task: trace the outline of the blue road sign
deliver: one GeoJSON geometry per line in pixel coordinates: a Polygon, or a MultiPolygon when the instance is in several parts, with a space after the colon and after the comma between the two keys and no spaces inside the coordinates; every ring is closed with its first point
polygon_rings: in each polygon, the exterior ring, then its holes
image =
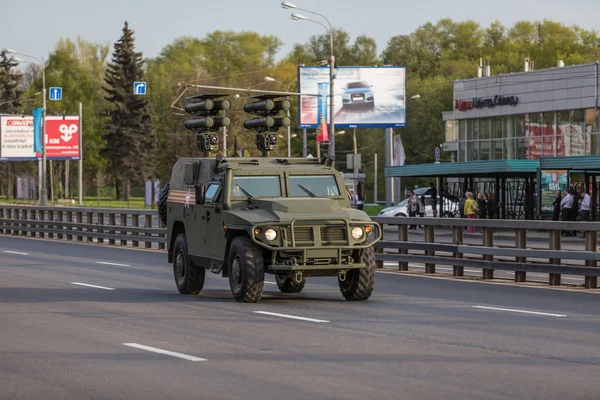
{"type": "Polygon", "coordinates": [[[441,155],[439,147],[436,147],[435,150],[435,160],[438,161],[440,160],[441,155]]]}
{"type": "Polygon", "coordinates": [[[49,90],[49,100],[58,101],[62,100],[62,88],[60,87],[50,87],[49,90]]]}
{"type": "Polygon", "coordinates": [[[134,82],[134,95],[146,95],[146,82],[141,82],[137,81],[139,82],[134,82]]]}

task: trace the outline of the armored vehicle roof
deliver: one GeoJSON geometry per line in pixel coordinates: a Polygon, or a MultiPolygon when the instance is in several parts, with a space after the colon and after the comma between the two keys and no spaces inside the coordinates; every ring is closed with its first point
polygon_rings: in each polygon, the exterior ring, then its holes
{"type": "MultiPolygon", "coordinates": [[[[308,168],[333,169],[330,165],[322,164],[316,159],[298,158],[242,157],[223,157],[222,167],[228,169],[245,168],[271,168],[276,169],[287,168],[308,168]]],[[[216,162],[216,158],[180,158],[177,163],[201,162],[203,160],[208,160],[212,163],[216,162]]]]}

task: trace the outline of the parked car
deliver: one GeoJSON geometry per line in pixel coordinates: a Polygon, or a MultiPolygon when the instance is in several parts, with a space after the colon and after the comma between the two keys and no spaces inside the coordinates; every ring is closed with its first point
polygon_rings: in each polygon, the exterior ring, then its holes
{"type": "Polygon", "coordinates": [[[369,105],[370,107],[374,107],[374,94],[371,86],[365,81],[357,81],[353,82],[348,82],[345,86],[343,90],[342,97],[342,105],[344,106],[362,104],[369,105]]]}
{"type": "MultiPolygon", "coordinates": [[[[401,200],[401,202],[394,206],[386,208],[380,211],[379,216],[397,216],[406,217],[409,215],[408,210],[408,199],[401,200]]],[[[443,207],[444,210],[443,217],[454,217],[458,215],[460,206],[460,202],[455,199],[443,197],[444,204],[443,207]]],[[[433,210],[431,204],[430,188],[426,187],[427,188],[419,188],[414,190],[420,202],[421,196],[425,196],[425,217],[433,217],[433,210]]]]}

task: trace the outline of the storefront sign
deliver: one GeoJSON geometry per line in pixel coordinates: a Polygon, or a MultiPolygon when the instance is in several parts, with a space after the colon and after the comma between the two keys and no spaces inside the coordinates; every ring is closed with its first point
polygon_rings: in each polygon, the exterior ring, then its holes
{"type": "Polygon", "coordinates": [[[462,111],[467,111],[473,109],[489,108],[493,108],[497,106],[516,106],[518,103],[518,96],[502,96],[496,95],[495,97],[485,98],[474,98],[470,100],[455,100],[455,109],[462,111]]]}
{"type": "Polygon", "coordinates": [[[554,211],[554,201],[556,196],[556,192],[560,191],[562,196],[568,185],[568,175],[567,170],[540,170],[540,183],[541,197],[540,195],[541,204],[540,211],[544,214],[552,214],[554,211]]]}

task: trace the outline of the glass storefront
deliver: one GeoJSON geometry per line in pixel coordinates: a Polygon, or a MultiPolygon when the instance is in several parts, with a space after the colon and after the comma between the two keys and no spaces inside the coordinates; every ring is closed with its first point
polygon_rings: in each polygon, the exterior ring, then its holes
{"type": "MultiPolygon", "coordinates": [[[[582,156],[600,154],[600,142],[598,138],[597,113],[595,109],[578,109],[552,112],[524,114],[499,117],[459,120],[454,123],[445,125],[454,131],[458,125],[458,161],[469,161],[515,159],[538,159],[544,157],[582,156]]],[[[455,130],[451,135],[456,136],[455,130]]]]}

